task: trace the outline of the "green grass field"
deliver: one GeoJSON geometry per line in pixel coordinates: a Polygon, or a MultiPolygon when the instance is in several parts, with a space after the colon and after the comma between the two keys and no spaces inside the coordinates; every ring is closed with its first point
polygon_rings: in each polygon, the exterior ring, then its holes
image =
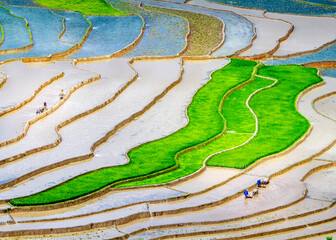
{"type": "Polygon", "coordinates": [[[280,82],[274,87],[261,92],[253,97],[252,97],[250,106],[255,112],[259,120],[259,130],[257,136],[248,143],[240,148],[214,156],[208,161],[208,165],[213,166],[219,166],[235,168],[245,168],[261,158],[283,151],[292,145],[304,135],[308,131],[310,124],[307,119],[302,116],[296,109],[296,100],[298,95],[307,88],[324,80],[317,75],[317,70],[315,69],[298,66],[267,66],[259,70],[258,75],[277,79],[280,82]]]}
{"type": "Polygon", "coordinates": [[[306,133],[309,128],[309,122],[296,110],[296,99],[300,92],[322,80],[316,73],[316,69],[306,68],[299,66],[262,66],[260,70],[256,62],[233,59],[231,63],[222,69],[213,73],[211,80],[196,93],[188,109],[189,122],[187,126],[164,138],[144,144],[132,150],[128,153],[130,161],[127,165],[105,168],[72,179],[67,182],[45,191],[28,197],[11,200],[11,204],[19,206],[49,204],[73,199],[101,189],[107,186],[119,187],[165,183],[189,175],[202,167],[205,159],[210,155],[242,144],[252,137],[255,127],[255,120],[245,103],[249,96],[258,89],[264,89],[252,96],[248,104],[256,115],[259,121],[257,135],[248,143],[238,148],[215,155],[208,160],[207,165],[237,168],[244,168],[261,158],[282,151],[290,146],[306,133]],[[258,71],[258,75],[276,79],[277,81],[256,77],[254,81],[254,74],[258,71]]]}
{"type": "Polygon", "coordinates": [[[271,85],[274,82],[264,79],[257,79],[252,83],[230,94],[224,103],[222,113],[226,121],[227,131],[238,122],[244,119],[244,128],[236,129],[235,133],[226,132],[225,135],[213,141],[206,145],[189,152],[185,153],[178,158],[179,168],[171,172],[141,181],[134,182],[117,186],[119,187],[150,185],[169,182],[191,174],[199,170],[203,165],[208,156],[224,150],[229,149],[242,144],[252,137],[255,127],[256,122],[246,105],[246,101],[250,95],[257,90],[271,85]]]}
{"type": "Polygon", "coordinates": [[[124,15],[129,15],[129,13],[123,12],[118,10],[114,8],[104,0],[73,0],[69,1],[65,0],[36,0],[37,3],[44,6],[51,8],[58,9],[76,11],[81,13],[84,15],[111,15],[115,16],[124,15]]]}
{"type": "Polygon", "coordinates": [[[106,168],[80,176],[60,185],[43,192],[28,197],[12,200],[10,204],[17,205],[32,205],[45,204],[59,202],[75,198],[103,188],[109,185],[119,185],[125,183],[132,178],[138,181],[137,177],[146,176],[163,171],[172,170],[177,167],[177,157],[184,150],[203,143],[225,132],[225,122],[221,114],[223,102],[228,91],[250,80],[252,73],[255,69],[257,63],[249,61],[237,60],[233,59],[231,63],[222,69],[217,71],[212,74],[212,79],[196,93],[188,109],[189,124],[185,127],[173,134],[169,136],[159,140],[144,144],[130,151],[128,155],[131,161],[126,165],[106,168]]]}

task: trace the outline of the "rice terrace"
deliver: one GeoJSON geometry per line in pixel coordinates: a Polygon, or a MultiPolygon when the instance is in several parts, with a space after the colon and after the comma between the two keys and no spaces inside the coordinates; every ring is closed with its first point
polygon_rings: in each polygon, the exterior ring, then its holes
{"type": "Polygon", "coordinates": [[[81,239],[264,239],[336,239],[336,0],[56,0],[0,0],[0,239],[76,240],[81,239]]]}

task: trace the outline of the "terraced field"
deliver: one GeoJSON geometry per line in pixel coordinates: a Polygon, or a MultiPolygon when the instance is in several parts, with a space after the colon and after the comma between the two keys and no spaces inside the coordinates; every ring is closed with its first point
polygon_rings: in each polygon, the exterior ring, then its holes
{"type": "Polygon", "coordinates": [[[192,0],[188,1],[132,0],[59,1],[49,0],[0,0],[0,239],[273,239],[325,239],[336,235],[335,224],[336,110],[336,31],[336,9],[333,2],[328,0],[254,2],[250,1],[220,1],[192,0]],[[257,180],[270,180],[257,188],[257,180]],[[250,197],[244,196],[247,189],[250,197]]]}

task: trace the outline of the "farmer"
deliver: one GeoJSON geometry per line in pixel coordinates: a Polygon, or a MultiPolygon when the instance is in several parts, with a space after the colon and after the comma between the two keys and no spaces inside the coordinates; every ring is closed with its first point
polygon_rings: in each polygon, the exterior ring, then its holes
{"type": "Polygon", "coordinates": [[[63,89],[62,89],[60,94],[59,95],[60,100],[62,100],[63,99],[65,95],[63,91],[63,89]]]}
{"type": "Polygon", "coordinates": [[[249,194],[247,188],[244,192],[245,198],[252,198],[251,194],[250,196],[249,194]]]}
{"type": "Polygon", "coordinates": [[[257,186],[252,192],[252,194],[253,196],[258,194],[258,193],[259,189],[258,191],[259,187],[257,186]]]}
{"type": "Polygon", "coordinates": [[[260,187],[267,187],[263,184],[262,183],[262,182],[259,178],[257,181],[257,186],[260,187]]]}
{"type": "Polygon", "coordinates": [[[262,179],[261,184],[266,185],[269,183],[270,179],[271,178],[266,177],[262,179]]]}

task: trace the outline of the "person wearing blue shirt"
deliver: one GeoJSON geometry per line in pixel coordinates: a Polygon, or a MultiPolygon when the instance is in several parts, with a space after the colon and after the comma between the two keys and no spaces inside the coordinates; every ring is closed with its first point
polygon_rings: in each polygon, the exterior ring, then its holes
{"type": "Polygon", "coordinates": [[[245,198],[251,198],[253,197],[248,194],[248,192],[247,188],[244,192],[245,198]]]}

